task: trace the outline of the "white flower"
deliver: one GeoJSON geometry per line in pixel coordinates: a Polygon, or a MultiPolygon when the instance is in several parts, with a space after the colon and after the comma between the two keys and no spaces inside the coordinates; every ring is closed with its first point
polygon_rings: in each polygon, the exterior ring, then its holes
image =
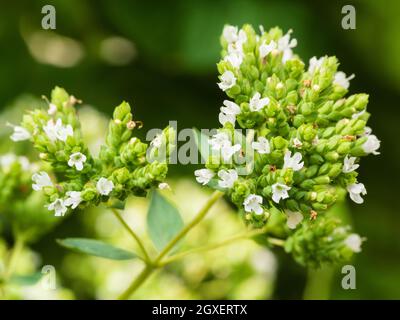
{"type": "Polygon", "coordinates": [[[230,25],[225,25],[224,29],[223,30],[223,36],[228,43],[233,43],[237,41],[238,39],[238,28],[234,26],[230,25]]]}
{"type": "Polygon", "coordinates": [[[291,151],[287,150],[284,156],[284,164],[283,169],[287,168],[291,168],[295,171],[298,171],[302,169],[304,165],[304,162],[300,162],[302,159],[301,153],[297,152],[293,155],[293,158],[291,155],[291,151]]]}
{"type": "Polygon", "coordinates": [[[48,113],[50,115],[54,115],[57,111],[57,106],[55,104],[51,103],[49,104],[48,113]]]}
{"type": "Polygon", "coordinates": [[[43,187],[52,186],[53,186],[53,184],[49,176],[46,172],[43,171],[33,174],[32,179],[33,182],[32,187],[33,190],[38,191],[42,189],[43,187]]]}
{"type": "Polygon", "coordinates": [[[221,76],[221,82],[217,84],[221,90],[225,91],[233,87],[236,83],[236,78],[232,72],[228,70],[229,71],[225,71],[221,76]]]}
{"type": "Polygon", "coordinates": [[[214,177],[215,173],[212,170],[208,169],[198,169],[200,170],[196,170],[194,173],[196,177],[197,182],[203,185],[204,185],[208,184],[210,180],[214,177]]]}
{"type": "Polygon", "coordinates": [[[371,135],[372,131],[372,128],[371,128],[367,126],[364,127],[364,131],[362,135],[363,136],[367,136],[371,135]]]}
{"type": "Polygon", "coordinates": [[[56,123],[55,124],[53,120],[49,120],[45,126],[43,128],[44,131],[48,137],[51,141],[55,141],[57,139],[62,141],[65,142],[68,136],[72,136],[73,134],[73,129],[71,125],[63,126],[62,121],[61,119],[57,119],[56,123]]]}
{"type": "Polygon", "coordinates": [[[221,153],[222,157],[225,162],[230,160],[231,159],[233,155],[241,149],[241,145],[239,144],[232,145],[230,141],[226,141],[228,142],[225,142],[221,149],[221,153]]]}
{"type": "Polygon", "coordinates": [[[80,171],[83,169],[83,165],[87,159],[85,155],[79,152],[77,152],[72,154],[71,153],[68,163],[68,165],[71,167],[75,166],[76,170],[80,171]]]}
{"type": "Polygon", "coordinates": [[[232,66],[233,68],[238,69],[243,61],[243,59],[244,55],[242,51],[236,50],[232,50],[232,52],[231,52],[225,56],[224,61],[225,61],[229,62],[232,66]]]}
{"type": "Polygon", "coordinates": [[[346,75],[344,72],[340,71],[336,73],[334,77],[333,84],[338,85],[344,88],[344,89],[348,89],[350,85],[350,80],[354,78],[356,76],[353,74],[348,77],[346,77],[346,75]]]}
{"type": "Polygon", "coordinates": [[[221,170],[218,172],[218,176],[221,180],[218,181],[218,185],[222,188],[232,188],[234,184],[234,182],[238,179],[238,175],[236,171],[234,169],[230,169],[228,170],[221,170]]]}
{"type": "Polygon", "coordinates": [[[13,127],[14,131],[10,138],[14,142],[27,140],[31,138],[31,136],[30,132],[26,129],[20,126],[15,126],[9,123],[7,123],[8,126],[13,127]]]}
{"type": "Polygon", "coordinates": [[[367,138],[366,142],[362,145],[363,150],[368,154],[371,153],[375,155],[379,155],[381,153],[377,151],[380,147],[380,141],[375,135],[371,134],[369,134],[368,136],[367,134],[367,138]]]}
{"type": "Polygon", "coordinates": [[[220,108],[219,120],[222,125],[225,125],[226,122],[231,122],[234,126],[236,119],[236,115],[240,114],[241,110],[239,106],[235,103],[231,101],[227,100],[224,100],[223,104],[225,105],[220,108]]]}
{"type": "Polygon", "coordinates": [[[361,237],[357,234],[353,233],[354,234],[351,234],[346,238],[344,242],[346,246],[350,248],[352,251],[356,253],[361,252],[361,246],[363,241],[361,237]]]}
{"type": "Polygon", "coordinates": [[[344,157],[344,162],[342,170],[343,173],[349,173],[355,170],[359,167],[359,164],[355,164],[355,162],[357,158],[355,157],[350,157],[350,158],[346,155],[345,159],[344,157]]]}
{"type": "Polygon", "coordinates": [[[349,193],[350,197],[355,203],[360,204],[364,202],[363,197],[362,199],[361,195],[366,195],[367,193],[365,186],[361,183],[355,183],[347,186],[347,190],[349,193]]]}
{"type": "Polygon", "coordinates": [[[262,207],[261,208],[262,201],[262,197],[258,195],[254,194],[249,194],[251,195],[247,196],[243,203],[245,211],[248,212],[253,212],[257,214],[258,215],[262,214],[264,211],[262,207]]]}
{"type": "Polygon", "coordinates": [[[67,208],[64,203],[62,199],[56,199],[56,200],[47,206],[48,210],[54,210],[55,212],[55,216],[64,216],[67,210],[67,208]]]}
{"type": "Polygon", "coordinates": [[[163,182],[159,184],[158,187],[160,190],[171,190],[171,189],[168,183],[163,182]]]}
{"type": "Polygon", "coordinates": [[[297,137],[293,139],[293,146],[298,149],[300,149],[302,146],[303,144],[297,137]]]}
{"type": "Polygon", "coordinates": [[[273,192],[272,198],[274,202],[279,203],[279,202],[281,199],[285,199],[289,197],[288,192],[291,188],[291,187],[281,183],[276,183],[272,185],[272,194],[273,192]]]}
{"type": "Polygon", "coordinates": [[[317,69],[321,68],[322,64],[324,60],[324,57],[320,57],[318,60],[314,55],[309,61],[309,66],[308,71],[310,74],[314,74],[317,69]]]}
{"type": "Polygon", "coordinates": [[[224,132],[220,132],[216,134],[209,140],[209,143],[212,147],[213,150],[220,150],[222,147],[226,142],[230,142],[228,134],[224,132]]]}
{"type": "Polygon", "coordinates": [[[98,181],[96,185],[96,188],[98,192],[102,195],[106,195],[106,196],[110,194],[114,187],[114,185],[112,181],[107,179],[103,177],[101,177],[98,181]]]}
{"type": "Polygon", "coordinates": [[[19,158],[18,156],[18,162],[20,163],[21,167],[24,171],[31,170],[33,166],[31,166],[31,164],[28,159],[24,156],[20,156],[19,158]]]}
{"type": "Polygon", "coordinates": [[[254,150],[258,151],[259,154],[269,154],[270,152],[270,145],[268,140],[264,137],[259,137],[256,142],[252,142],[252,146],[254,150]]]}
{"type": "Polygon", "coordinates": [[[283,52],[282,61],[284,63],[292,58],[293,56],[292,48],[293,48],[297,46],[297,40],[295,39],[290,39],[291,30],[289,30],[289,32],[278,40],[277,49],[283,52]]]}
{"type": "Polygon", "coordinates": [[[151,146],[155,148],[160,148],[162,144],[162,140],[163,136],[161,133],[157,135],[156,136],[150,143],[151,146]]]}
{"type": "Polygon", "coordinates": [[[295,229],[299,223],[303,220],[303,215],[299,212],[295,212],[288,210],[286,210],[287,222],[287,226],[291,229],[295,229]]]}
{"type": "Polygon", "coordinates": [[[74,209],[82,202],[81,193],[82,192],[74,191],[69,191],[66,193],[67,197],[64,201],[64,205],[68,207],[69,206],[71,206],[72,209],[74,209]]]}
{"type": "Polygon", "coordinates": [[[277,45],[275,41],[272,40],[269,44],[266,44],[265,40],[260,46],[259,49],[259,54],[261,59],[262,59],[268,55],[271,52],[275,49],[276,49],[277,45]]]}
{"type": "Polygon", "coordinates": [[[249,109],[254,112],[258,111],[265,107],[265,106],[269,104],[270,100],[268,97],[262,98],[261,100],[261,94],[258,92],[256,92],[250,100],[249,105],[249,109]]]}

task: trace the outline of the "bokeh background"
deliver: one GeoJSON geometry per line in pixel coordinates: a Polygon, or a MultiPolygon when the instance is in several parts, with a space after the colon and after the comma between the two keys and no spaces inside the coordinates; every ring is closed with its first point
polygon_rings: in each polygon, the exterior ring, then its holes
{"type": "MultiPolygon", "coordinates": [[[[360,206],[349,204],[355,230],[368,239],[354,263],[357,271],[357,290],[343,290],[340,285],[342,275],[338,269],[323,272],[307,286],[307,272],[278,251],[274,254],[254,244],[239,244],[223,253],[192,257],[160,274],[145,286],[135,298],[265,298],[286,299],[303,297],[304,288],[308,286],[307,296],[338,299],[400,299],[400,216],[398,206],[400,151],[399,145],[400,109],[400,4],[397,0],[329,1],[253,1],[243,0],[165,1],[161,2],[88,0],[50,1],[29,0],[1,2],[0,19],[0,109],[2,113],[0,135],[2,152],[10,151],[5,120],[18,122],[23,108],[38,103],[35,99],[49,92],[57,84],[93,107],[84,109],[85,122],[101,134],[105,116],[110,116],[113,108],[123,100],[130,102],[134,109],[135,118],[143,121],[147,129],[166,126],[169,120],[178,120],[178,128],[196,127],[209,128],[218,126],[217,114],[225,95],[217,88],[216,63],[219,59],[219,36],[225,23],[263,25],[267,29],[277,25],[285,30],[292,29],[299,43],[296,52],[306,61],[313,56],[336,55],[341,63],[340,69],[348,74],[355,73],[356,77],[351,83],[351,92],[366,92],[370,94],[369,110],[372,114],[369,124],[382,142],[380,156],[364,159],[360,171],[360,180],[367,186],[368,192],[365,203],[360,206]],[[56,7],[56,31],[41,30],[41,7],[50,3],[56,7]],[[347,3],[356,7],[356,30],[343,30],[341,26],[342,8],[347,3]],[[258,250],[262,251],[258,256],[265,260],[250,258],[258,250]]],[[[34,242],[26,254],[26,265],[52,264],[56,267],[59,282],[64,289],[57,293],[63,298],[111,298],[126,284],[140,266],[128,264],[121,266],[95,258],[69,253],[56,245],[54,239],[69,236],[98,236],[129,245],[128,240],[115,229],[110,216],[98,210],[91,212],[76,212],[34,242]]],[[[193,166],[179,166],[171,169],[171,183],[176,189],[172,197],[186,211],[199,204],[208,193],[193,184],[193,166]],[[197,197],[195,202],[186,204],[182,193],[189,188],[197,197]]],[[[218,227],[218,220],[204,224],[202,234],[192,235],[193,242],[218,227]]],[[[42,297],[32,288],[16,288],[16,294],[26,298],[42,297]]],[[[131,204],[129,212],[146,212],[146,200],[139,199],[131,204]]],[[[233,216],[231,206],[222,203],[221,215],[233,216]]],[[[240,230],[240,222],[233,218],[229,230],[240,230]]],[[[7,232],[3,232],[3,246],[10,242],[7,232]]],[[[93,144],[99,143],[93,135],[93,144]]]]}

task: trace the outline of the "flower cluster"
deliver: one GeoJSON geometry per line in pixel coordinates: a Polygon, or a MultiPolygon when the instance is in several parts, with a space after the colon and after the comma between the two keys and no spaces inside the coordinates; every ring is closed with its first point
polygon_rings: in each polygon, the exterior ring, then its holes
{"type": "Polygon", "coordinates": [[[80,101],[69,95],[64,89],[57,87],[51,92],[51,100],[48,104],[48,110],[36,109],[24,115],[21,126],[15,126],[11,139],[15,141],[30,140],[35,148],[39,153],[40,158],[51,165],[52,172],[41,171],[32,175],[32,188],[36,191],[43,190],[48,199],[48,209],[54,211],[56,216],[63,216],[68,210],[102,202],[124,201],[128,195],[144,196],[152,186],[157,186],[165,180],[168,169],[166,156],[162,161],[155,160],[151,157],[146,157],[148,150],[152,155],[160,148],[169,150],[173,147],[172,143],[175,133],[172,128],[167,127],[157,139],[162,141],[157,145],[148,149],[148,145],[132,135],[134,130],[140,123],[133,120],[130,106],[125,101],[115,108],[113,118],[110,122],[105,145],[103,145],[97,158],[90,154],[88,149],[83,141],[80,124],[74,105],[80,101]]]}
{"type": "Polygon", "coordinates": [[[308,66],[292,51],[298,42],[291,38],[291,31],[285,34],[278,28],[273,28],[267,32],[260,26],[261,34],[257,34],[249,24],[240,29],[226,25],[221,36],[222,59],[217,66],[220,74],[218,86],[229,97],[220,109],[219,120],[223,127],[208,141],[213,152],[206,162],[206,168],[195,171],[196,178],[199,183],[224,191],[239,208],[246,221],[256,227],[265,225],[272,211],[277,209],[287,217],[287,226],[292,229],[308,220],[304,216],[314,220],[336,203],[346,191],[354,202],[361,203],[366,192],[365,186],[357,180],[360,157],[370,154],[379,154],[380,141],[366,124],[370,115],[366,110],[368,95],[363,93],[346,96],[353,75],[347,77],[342,71],[338,71],[338,61],[336,57],[310,58],[308,66]],[[238,127],[246,130],[245,136],[238,132],[238,127]],[[242,160],[250,170],[243,171],[242,160]]]}

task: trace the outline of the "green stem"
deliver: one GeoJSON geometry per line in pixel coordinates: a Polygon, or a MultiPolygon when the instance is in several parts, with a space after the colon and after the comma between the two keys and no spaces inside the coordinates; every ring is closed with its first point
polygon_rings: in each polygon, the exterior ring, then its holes
{"type": "Polygon", "coordinates": [[[274,245],[282,247],[285,245],[285,240],[271,237],[269,237],[268,240],[268,242],[274,245]]]}
{"type": "Polygon", "coordinates": [[[117,209],[113,208],[111,208],[111,210],[115,216],[120,222],[132,237],[137,243],[140,249],[143,254],[144,258],[145,261],[148,262],[150,261],[150,258],[144,246],[142,241],[139,236],[135,233],[125,221],[120,214],[117,209]]]}
{"type": "Polygon", "coordinates": [[[155,259],[154,261],[146,261],[146,266],[143,270],[138,276],[129,286],[119,297],[119,299],[126,299],[130,297],[147,279],[153,272],[161,266],[161,261],[164,256],[168,254],[179,241],[193,228],[204,218],[210,209],[220,197],[222,197],[223,193],[219,191],[215,191],[193,219],[193,220],[182,229],[166,246],[155,259]]]}
{"type": "Polygon", "coordinates": [[[234,236],[226,239],[220,242],[211,244],[201,247],[196,248],[180,253],[174,255],[162,261],[159,265],[161,266],[165,266],[165,265],[180,259],[188,255],[196,253],[208,251],[212,250],[217,249],[224,246],[229,245],[236,241],[245,239],[249,239],[257,235],[259,235],[264,233],[267,231],[264,229],[258,229],[260,230],[255,230],[241,234],[241,235],[234,236]]]}
{"type": "Polygon", "coordinates": [[[329,299],[330,295],[331,286],[333,278],[334,272],[334,268],[328,267],[324,267],[320,269],[308,269],[306,285],[303,294],[303,300],[325,300],[329,299]]]}

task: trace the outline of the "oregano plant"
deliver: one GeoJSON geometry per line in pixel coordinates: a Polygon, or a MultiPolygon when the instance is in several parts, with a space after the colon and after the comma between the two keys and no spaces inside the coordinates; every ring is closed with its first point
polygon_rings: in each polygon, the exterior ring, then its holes
{"type": "MultiPolygon", "coordinates": [[[[221,126],[211,137],[200,130],[194,130],[195,141],[206,167],[195,171],[196,180],[201,184],[215,190],[191,221],[184,223],[177,208],[158,191],[170,186],[165,182],[170,164],[169,160],[176,147],[176,131],[171,127],[167,127],[149,143],[140,140],[136,134],[143,124],[134,118],[130,105],[125,101],[115,108],[106,136],[106,140],[98,155],[91,155],[83,140],[77,106],[81,102],[58,86],[53,90],[46,109],[39,108],[26,112],[20,126],[15,126],[11,139],[15,141],[30,140],[42,162],[32,174],[32,189],[46,196],[46,208],[58,218],[77,209],[83,210],[87,207],[103,205],[109,208],[139,247],[137,252],[115,247],[98,239],[74,238],[58,239],[58,243],[66,248],[87,254],[115,260],[142,259],[145,265],[143,270],[120,295],[121,299],[129,298],[153,272],[193,252],[211,250],[244,238],[252,238],[269,247],[280,246],[303,266],[314,268],[327,264],[339,264],[349,261],[355,253],[360,252],[364,239],[354,232],[330,209],[349,195],[354,202],[361,204],[367,188],[359,181],[357,171],[361,157],[378,153],[380,142],[367,125],[369,114],[366,110],[368,94],[347,95],[351,78],[338,69],[339,64],[336,57],[311,58],[307,64],[293,52],[298,40],[291,38],[291,30],[285,34],[277,27],[266,32],[261,26],[258,34],[249,24],[240,28],[226,25],[221,36],[222,58],[217,65],[219,76],[218,87],[228,95],[218,115],[221,126]],[[201,222],[215,202],[223,196],[234,204],[244,222],[243,232],[221,242],[187,251],[179,251],[179,244],[188,232],[201,222]],[[148,196],[147,230],[153,246],[143,241],[120,215],[128,196],[148,196]]],[[[2,177],[1,184],[10,183],[6,177],[2,177]]]]}

